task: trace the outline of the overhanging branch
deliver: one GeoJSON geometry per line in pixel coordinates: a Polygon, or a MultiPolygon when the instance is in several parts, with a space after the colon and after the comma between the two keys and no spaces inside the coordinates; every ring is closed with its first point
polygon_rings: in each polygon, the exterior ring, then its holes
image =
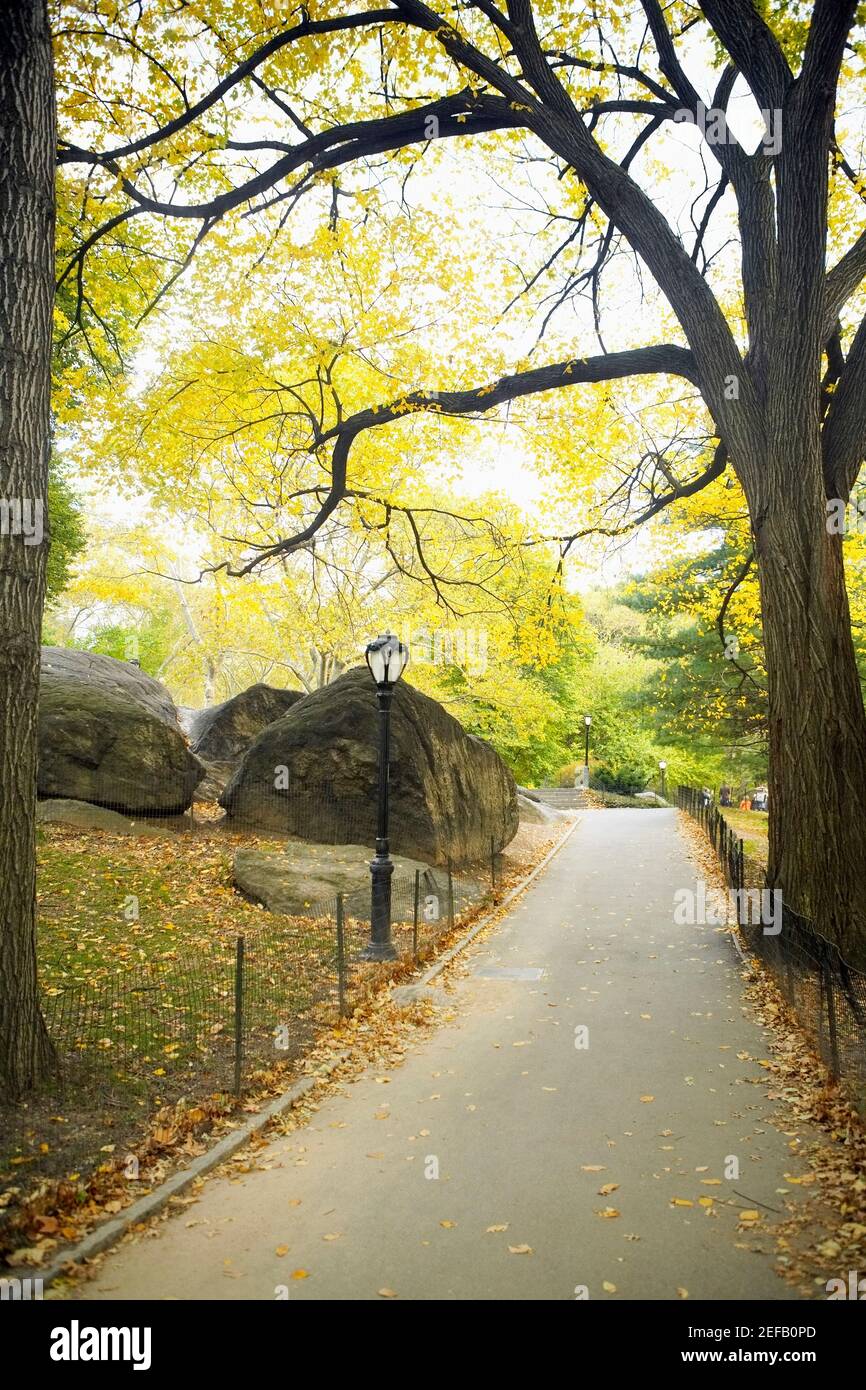
{"type": "MultiPolygon", "coordinates": [[[[234,577],[244,576],[269,560],[289,554],[308,545],[345,498],[348,491],[348,462],[352,444],[363,433],[415,413],[432,413],[454,417],[484,414],[495,406],[520,398],[564,387],[645,375],[672,375],[682,377],[700,387],[693,356],[688,349],[672,344],[660,344],[630,351],[574,359],[502,377],[493,384],[463,391],[412,391],[390,403],[357,412],[314,439],[312,447],[315,451],[333,442],[330,488],[310,522],[298,532],[277,542],[257,548],[256,554],[236,568],[227,561],[217,567],[234,577]]],[[[677,496],[691,495],[683,489],[677,496]]]]}

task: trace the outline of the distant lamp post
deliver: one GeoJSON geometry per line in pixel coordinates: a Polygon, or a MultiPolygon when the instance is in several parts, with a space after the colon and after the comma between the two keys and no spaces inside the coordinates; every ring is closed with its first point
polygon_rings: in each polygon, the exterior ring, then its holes
{"type": "Polygon", "coordinates": [[[409,661],[409,650],[394,634],[383,634],[367,645],[365,656],[367,664],[376,685],[378,712],[378,797],[376,855],[370,864],[371,878],[371,938],[361,954],[363,959],[377,961],[396,959],[397,954],[391,939],[391,880],[393,869],[388,840],[389,810],[390,716],[393,689],[409,661]]]}
{"type": "Polygon", "coordinates": [[[590,730],[592,722],[592,718],[589,714],[584,716],[585,732],[585,752],[584,775],[584,784],[588,789],[589,785],[589,752],[590,730]]]}
{"type": "Polygon", "coordinates": [[[662,799],[666,799],[666,772],[667,764],[665,760],[660,760],[658,765],[660,773],[661,795],[662,799]]]}

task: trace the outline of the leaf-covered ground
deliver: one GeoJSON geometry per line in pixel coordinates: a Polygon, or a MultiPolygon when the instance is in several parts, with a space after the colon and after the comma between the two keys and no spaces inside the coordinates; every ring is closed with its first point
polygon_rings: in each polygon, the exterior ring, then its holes
{"type": "MultiPolygon", "coordinates": [[[[230,840],[211,835],[142,839],[71,830],[54,825],[43,830],[38,850],[38,883],[40,922],[39,955],[42,987],[49,996],[73,984],[87,984],[141,960],[170,959],[184,948],[203,951],[261,926],[263,909],[244,900],[231,885],[231,854],[240,837],[230,840]]],[[[276,842],[256,841],[262,848],[278,848],[276,842]]]]}

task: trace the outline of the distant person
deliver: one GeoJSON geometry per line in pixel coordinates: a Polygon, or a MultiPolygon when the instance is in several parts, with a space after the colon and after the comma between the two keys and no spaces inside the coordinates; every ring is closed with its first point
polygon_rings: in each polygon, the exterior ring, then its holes
{"type": "Polygon", "coordinates": [[[708,808],[712,804],[713,796],[711,789],[705,786],[702,790],[701,794],[702,804],[705,809],[708,808]]]}
{"type": "Polygon", "coordinates": [[[756,789],[752,804],[752,809],[762,812],[766,812],[768,807],[768,789],[764,786],[760,786],[756,789]]]}
{"type": "Polygon", "coordinates": [[[744,791],[742,798],[739,804],[739,809],[749,811],[752,809],[752,801],[747,791],[744,791]]]}
{"type": "Polygon", "coordinates": [[[721,785],[719,793],[719,802],[722,807],[731,807],[731,788],[727,785],[721,785]]]}

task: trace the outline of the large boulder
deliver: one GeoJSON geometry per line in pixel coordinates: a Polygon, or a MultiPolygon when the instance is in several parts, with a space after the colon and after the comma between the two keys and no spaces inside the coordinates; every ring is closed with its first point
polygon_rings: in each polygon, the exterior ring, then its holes
{"type": "MultiPolygon", "coordinates": [[[[309,840],[373,845],[376,833],[378,728],[375,692],[367,668],[356,668],[297,702],[286,715],[269,726],[254,740],[220,799],[232,819],[245,826],[293,834],[309,840]]],[[[491,844],[498,850],[511,841],[518,828],[516,787],[511,773],[491,746],[470,734],[438,703],[402,680],[395,689],[391,725],[391,841],[393,850],[429,863],[463,863],[490,858],[491,844]]]]}
{"type": "MultiPolygon", "coordinates": [[[[274,913],[305,916],[332,911],[337,894],[343,894],[346,917],[369,921],[371,904],[370,848],[360,845],[320,846],[292,845],[280,853],[243,847],[234,854],[233,880],[241,892],[274,913]]],[[[448,873],[407,857],[395,855],[392,882],[392,921],[407,921],[413,918],[415,873],[419,872],[419,919],[434,897],[437,921],[445,918],[448,910],[448,873]]],[[[483,888],[477,880],[458,877],[452,880],[455,915],[483,895],[483,888]]]]}
{"type": "Polygon", "coordinates": [[[42,651],[39,709],[39,759],[38,790],[41,797],[59,797],[94,803],[136,815],[177,813],[186,810],[205,769],[190,752],[178,725],[174,704],[163,686],[131,664],[84,651],[46,647],[42,651]]]}
{"type": "Polygon", "coordinates": [[[72,648],[42,646],[41,651],[41,688],[69,684],[79,689],[89,687],[106,694],[113,694],[130,700],[173,729],[178,727],[177,709],[166,687],[157,680],[143,672],[137,665],[105,655],[72,648]]]}
{"type": "Polygon", "coordinates": [[[207,762],[222,763],[240,758],[255,737],[267,726],[284,715],[303,695],[302,691],[274,688],[262,683],[258,683],[220,704],[196,713],[189,724],[190,747],[197,756],[207,762]]]}
{"type": "MultiPolygon", "coordinates": [[[[171,836],[173,832],[166,827],[172,823],[163,819],[157,823],[141,820],[133,820],[107,807],[73,799],[49,798],[37,802],[37,822],[42,823],[54,823],[86,830],[100,830],[115,834],[162,838],[171,836]]],[[[182,820],[176,823],[181,826],[186,823],[182,820]]]]}
{"type": "Polygon", "coordinates": [[[569,812],[547,806],[535,798],[519,789],[517,798],[519,818],[522,824],[543,825],[550,825],[559,823],[570,819],[569,812]]]}

